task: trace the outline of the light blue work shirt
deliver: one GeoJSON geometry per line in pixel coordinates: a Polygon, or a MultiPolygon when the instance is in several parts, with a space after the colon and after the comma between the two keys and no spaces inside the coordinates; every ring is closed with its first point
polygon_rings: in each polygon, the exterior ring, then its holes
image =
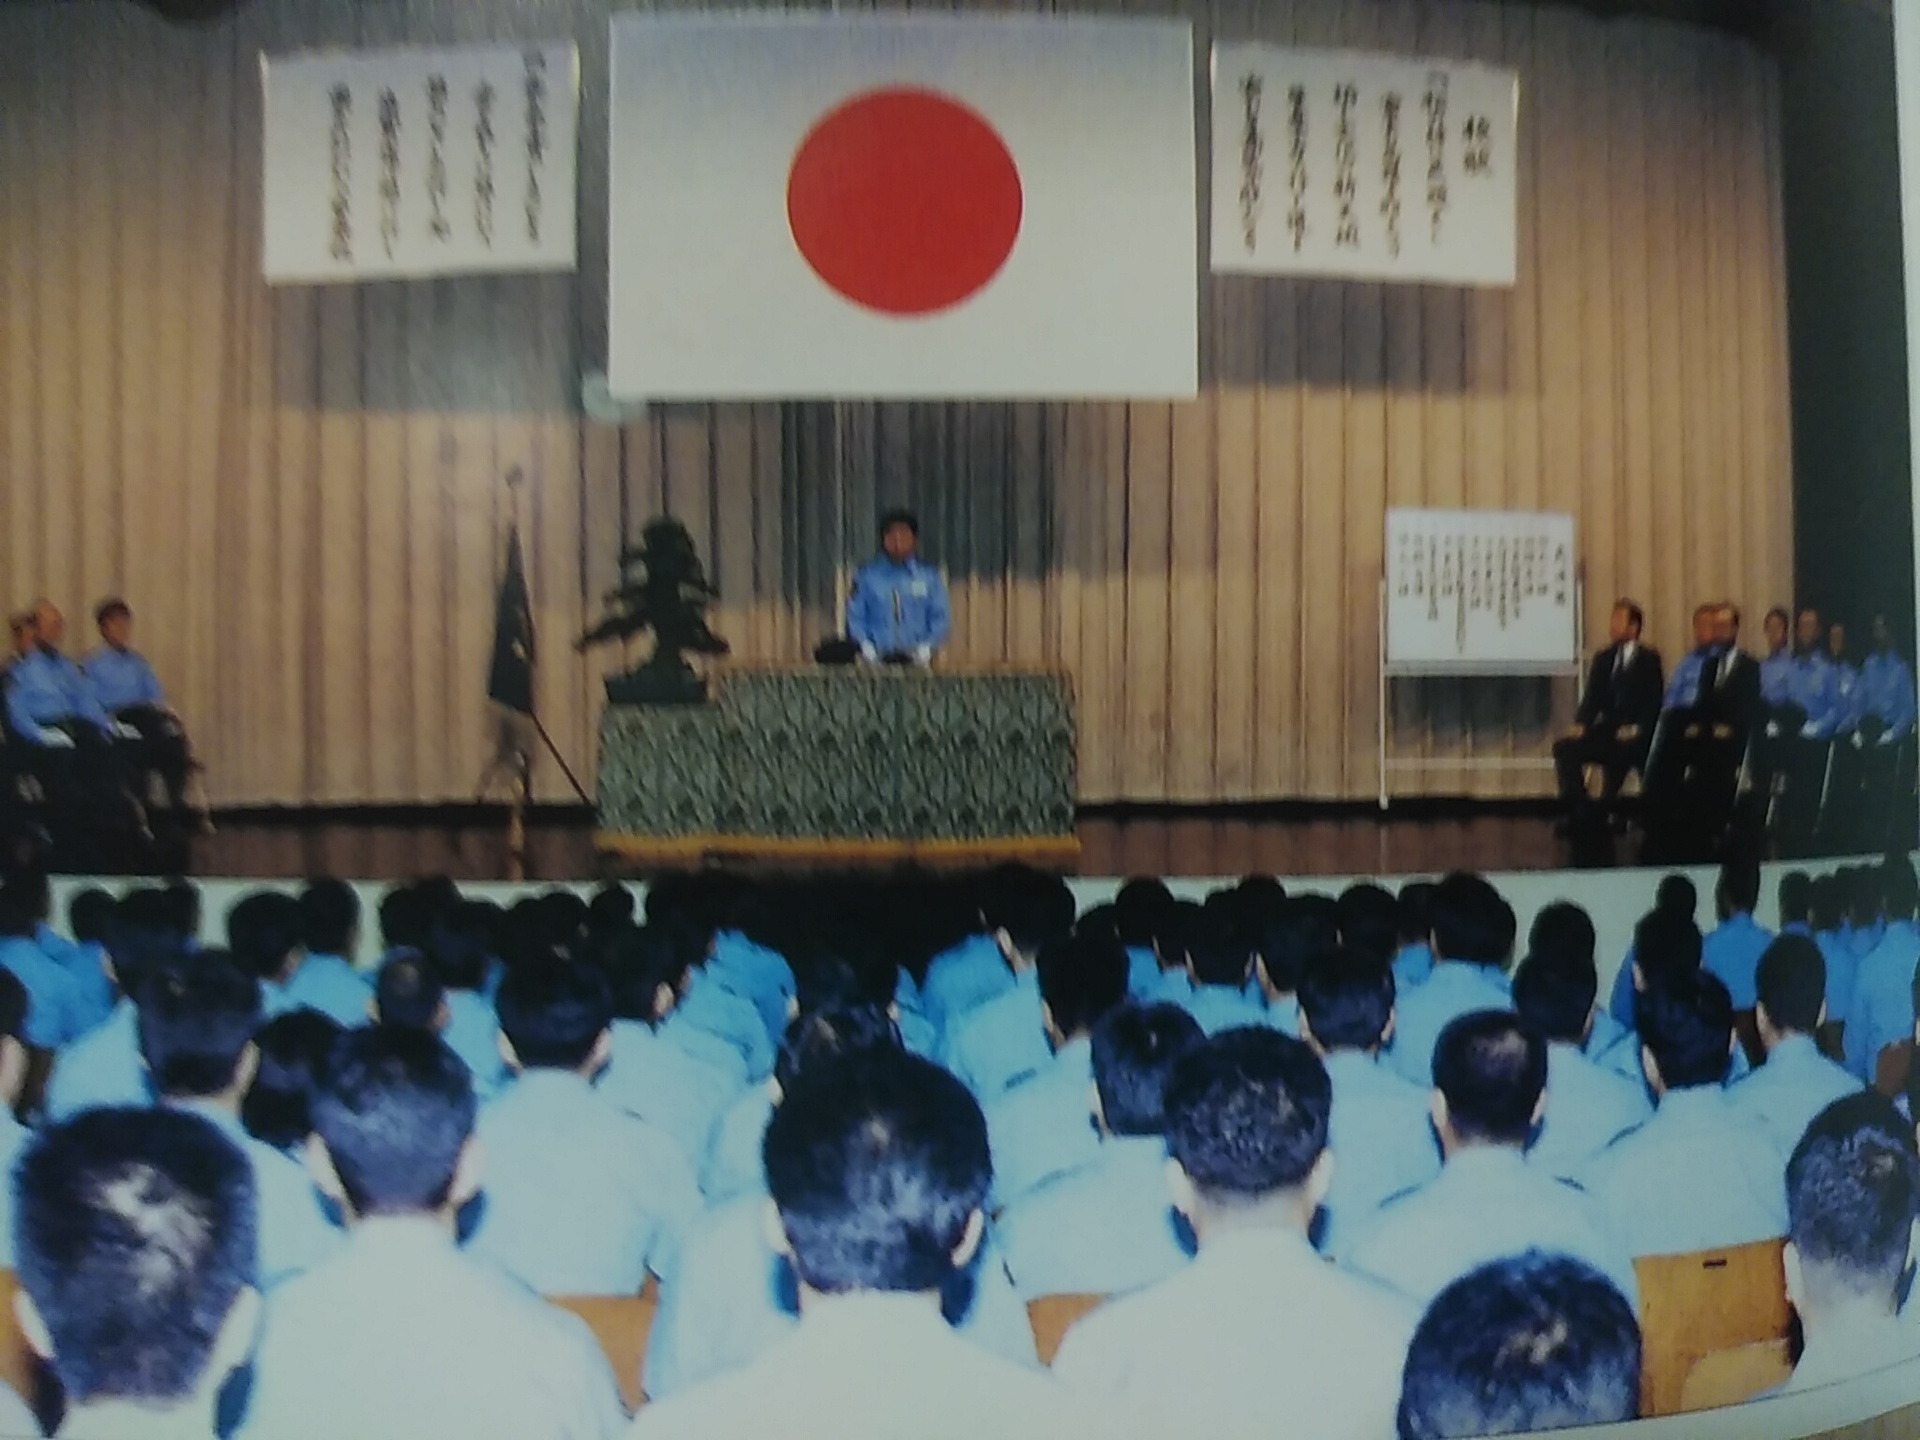
{"type": "Polygon", "coordinates": [[[1452,1020],[1468,1013],[1485,1010],[1511,1011],[1511,981],[1496,967],[1449,960],[1438,961],[1426,982],[1396,1002],[1396,1029],[1387,1051],[1388,1062],[1406,1078],[1421,1086],[1431,1086],[1433,1049],[1441,1033],[1452,1020]]]}
{"type": "Polygon", "coordinates": [[[1195,1020],[1206,1035],[1210,1036],[1231,1028],[1269,1025],[1268,1008],[1262,1003],[1249,999],[1243,990],[1235,987],[1202,984],[1194,986],[1184,1008],[1195,1020]]]}
{"type": "Polygon", "coordinates": [[[1629,945],[1613,983],[1606,1013],[1621,1029],[1630,1030],[1636,1025],[1635,1002],[1635,990],[1632,977],[1636,958],[1634,946],[1629,945]]]}
{"type": "Polygon", "coordinates": [[[1834,733],[1837,738],[1854,733],[1864,713],[1864,691],[1859,670],[1845,661],[1834,661],[1833,665],[1834,707],[1834,733]]]}
{"type": "Polygon", "coordinates": [[[1860,670],[1860,707],[1862,714],[1879,718],[1885,726],[1882,743],[1894,744],[1912,732],[1915,725],[1916,701],[1914,676],[1905,661],[1891,651],[1881,651],[1868,656],[1860,670]]]}
{"type": "Polygon", "coordinates": [[[993,1169],[992,1194],[995,1206],[1008,1204],[1050,1177],[1088,1163],[1097,1156],[1099,1141],[1092,1119],[1093,1082],[1090,1040],[1081,1036],[1062,1047],[1047,1066],[984,1107],[993,1169]]]}
{"type": "Polygon", "coordinates": [[[85,1017],[84,1030],[90,1030],[107,1019],[118,997],[117,987],[107,973],[105,948],[96,942],[78,942],[64,938],[43,922],[36,928],[35,941],[40,949],[66,972],[80,994],[85,1017]]]}
{"type": "Polygon", "coordinates": [[[1763,1064],[1727,1091],[1728,1100],[1740,1121],[1757,1127],[1772,1140],[1784,1164],[1815,1117],[1830,1104],[1863,1088],[1855,1076],[1820,1053],[1813,1037],[1792,1032],[1770,1050],[1763,1064]]]}
{"type": "Polygon", "coordinates": [[[1341,1049],[1324,1057],[1332,1091],[1328,1146],[1333,1156],[1332,1180],[1314,1231],[1320,1251],[1337,1261],[1349,1258],[1355,1243],[1387,1200],[1431,1181],[1441,1170],[1441,1157],[1430,1119],[1430,1090],[1416,1086],[1375,1057],[1358,1050],[1341,1049]]]}
{"type": "Polygon", "coordinates": [[[1843,1025],[1851,1009],[1860,956],[1839,931],[1821,931],[1813,936],[1825,963],[1826,984],[1825,999],[1828,1021],[1843,1025]]]}
{"type": "Polygon", "coordinates": [[[284,1009],[307,1007],[327,1015],[345,1028],[361,1028],[371,1023],[370,1006],[374,997],[373,984],[343,957],[321,953],[305,955],[291,978],[280,988],[284,1009]]]}
{"type": "Polygon", "coordinates": [[[1450,1157],[1432,1182],[1387,1202],[1353,1251],[1353,1266],[1404,1293],[1424,1307],[1447,1285],[1483,1264],[1534,1249],[1581,1259],[1611,1279],[1637,1311],[1637,1289],[1629,1252],[1609,1226],[1599,1206],[1580,1189],[1529,1166],[1521,1150],[1501,1145],[1472,1145],[1450,1157]]]}
{"type": "Polygon", "coordinates": [[[88,653],[79,664],[102,707],[110,713],[138,707],[162,708],[165,704],[163,691],[149,663],[138,652],[104,645],[88,653]]]}
{"type": "MultiPolygon", "coordinates": [[[[768,1199],[750,1194],[707,1211],[690,1230],[676,1277],[661,1287],[659,1308],[650,1332],[643,1370],[649,1399],[665,1399],[697,1383],[748,1365],[797,1324],[797,1287],[788,1261],[769,1248],[766,1235],[768,1199]]],[[[1037,1366],[1030,1324],[990,1237],[965,1276],[957,1277],[943,1294],[945,1312],[957,1331],[992,1352],[1028,1366],[1037,1366]]]]}
{"type": "Polygon", "coordinates": [[[637,1295],[650,1272],[665,1280],[673,1276],[681,1239],[703,1207],[693,1170],[670,1137],[624,1111],[575,1073],[554,1069],[526,1069],[481,1111],[475,1127],[485,1155],[478,1220],[466,1246],[544,1295],[637,1295]]]}
{"type": "Polygon", "coordinates": [[[1726,986],[1736,1011],[1751,1011],[1757,1003],[1756,976],[1760,957],[1774,940],[1774,935],[1754,921],[1750,913],[1738,913],[1725,920],[1702,939],[1702,969],[1718,978],[1726,986]]]}
{"type": "Polygon", "coordinates": [[[344,1247],[345,1233],[331,1218],[307,1168],[284,1152],[249,1135],[238,1116],[209,1101],[198,1099],[167,1103],[169,1107],[208,1121],[245,1156],[253,1172],[256,1189],[259,1280],[263,1290],[306,1271],[332,1257],[344,1247]]]}
{"type": "MultiPolygon", "coordinates": [[[[12,1269],[15,1265],[16,1255],[13,1219],[14,1209],[14,1190],[12,1179],[15,1164],[34,1132],[19,1123],[10,1109],[0,1106],[0,1268],[12,1269]]],[[[0,1437],[9,1433],[0,1427],[0,1437]]]]}
{"type": "Polygon", "coordinates": [[[94,1029],[90,1005],[78,982],[30,938],[16,936],[0,939],[0,966],[15,976],[27,992],[28,1008],[22,1034],[29,1045],[54,1051],[94,1029]]]}
{"type": "Polygon", "coordinates": [[[783,1034],[788,1020],[788,1007],[796,992],[796,979],[786,960],[776,952],[754,942],[738,931],[721,930],[713,937],[712,954],[705,968],[725,986],[753,1002],[770,1036],[783,1034]]]}
{"type": "Polygon", "coordinates": [[[1764,705],[1776,707],[1791,703],[1791,674],[1794,658],[1790,648],[1784,648],[1761,659],[1759,665],[1761,696],[1764,705]]]}
{"type": "Polygon", "coordinates": [[[494,1004],[478,991],[455,989],[444,992],[449,1020],[440,1037],[468,1068],[478,1098],[484,1101],[496,1094],[506,1081],[507,1074],[499,1043],[500,1034],[494,1004]]]}
{"type": "Polygon", "coordinates": [[[983,933],[970,936],[931,961],[919,989],[922,1012],[942,1034],[950,1033],[966,1013],[1013,986],[1013,975],[994,937],[983,933]]]}
{"type": "MultiPolygon", "coordinates": [[[[703,1164],[718,1120],[746,1085],[740,1070],[717,1067],[672,1041],[664,1024],[658,1031],[639,1021],[617,1020],[612,1024],[609,1062],[596,1081],[596,1088],[620,1108],[673,1138],[690,1167],[703,1164]]],[[[738,1054],[728,1049],[725,1055],[737,1065],[738,1054]]]]}
{"type": "Polygon", "coordinates": [[[675,1005],[673,1013],[683,1024],[704,1030],[740,1052],[749,1082],[758,1083],[772,1073],[775,1056],[774,1032],[769,1030],[756,1004],[728,988],[721,978],[701,967],[690,972],[688,988],[675,1005]]]}
{"type": "Polygon", "coordinates": [[[1873,1083],[1878,1055],[1889,1044],[1913,1039],[1915,1018],[1911,988],[1916,967],[1920,962],[1920,930],[1909,918],[1890,921],[1879,944],[1859,960],[1851,1004],[1844,1020],[1843,1047],[1847,1068],[1867,1085],[1873,1083]]]}
{"type": "Polygon", "coordinates": [[[1301,1013],[1297,995],[1291,993],[1278,996],[1267,1002],[1264,1012],[1264,1024],[1293,1038],[1299,1038],[1301,1013]]]}
{"type": "Polygon", "coordinates": [[[1800,708],[1807,716],[1800,734],[1809,739],[1828,739],[1834,734],[1840,718],[1838,678],[1832,662],[1824,652],[1817,650],[1793,657],[1787,670],[1786,703],[1800,708]]]}
{"type": "Polygon", "coordinates": [[[62,1121],[83,1110],[111,1106],[145,1107],[154,1102],[139,1043],[138,1010],[131,999],[121,998],[106,1021],[58,1053],[48,1083],[44,1105],[49,1120],[62,1121]]]}
{"type": "Polygon", "coordinates": [[[707,1205],[716,1205],[745,1194],[765,1193],[766,1183],[763,1154],[764,1136],[775,1107],[767,1086],[754,1086],[742,1092],[724,1112],[715,1128],[699,1175],[701,1192],[707,1205]]]}
{"type": "Polygon", "coordinates": [[[29,744],[46,745],[51,727],[64,722],[85,722],[93,725],[105,735],[111,734],[111,720],[79,666],[65,656],[37,648],[12,663],[4,679],[9,727],[29,744]]]}
{"type": "Polygon", "coordinates": [[[1399,946],[1392,959],[1391,966],[1396,988],[1396,996],[1402,996],[1424,982],[1432,974],[1434,959],[1430,948],[1426,942],[1413,942],[1399,946]]]}
{"type": "Polygon", "coordinates": [[[1780,1236],[1786,1232],[1784,1162],[1772,1140],[1755,1127],[1742,1124],[1726,1090],[1716,1084],[1667,1091],[1652,1117],[1593,1158],[1582,1179],[1633,1256],[1671,1255],[1739,1245],[1780,1236]]]}
{"type": "Polygon", "coordinates": [[[738,1047],[701,1025],[689,1022],[676,1006],[651,1031],[669,1044],[728,1077],[736,1088],[750,1084],[747,1060],[738,1047]]]}
{"type": "Polygon", "coordinates": [[[938,570],[915,557],[902,564],[882,554],[862,566],[854,573],[846,614],[848,636],[856,645],[881,653],[939,650],[950,634],[950,609],[946,585],[938,570]]]}
{"type": "Polygon", "coordinates": [[[1107,1137],[1093,1162],[1049,1180],[1007,1208],[995,1222],[995,1233],[1015,1290],[1023,1301],[1059,1294],[1118,1295],[1153,1284],[1176,1272],[1192,1258],[1189,1231],[1173,1209],[1167,1182],[1167,1156],[1162,1136],[1107,1137]]]}
{"type": "Polygon", "coordinates": [[[1576,1180],[1589,1162],[1619,1136],[1649,1118],[1653,1109],[1644,1085],[1594,1061],[1568,1042],[1552,1042],[1549,1046],[1546,1109],[1527,1153],[1529,1164],[1560,1180],[1576,1180]]]}
{"type": "Polygon", "coordinates": [[[983,1105],[1050,1062],[1053,1053],[1044,1029],[1037,970],[1029,966],[1015,974],[1013,986],[965,1013],[948,1029],[940,1055],[941,1063],[963,1082],[983,1105]]]}
{"type": "Polygon", "coordinates": [[[1156,951],[1148,947],[1128,947],[1126,951],[1128,962],[1128,995],[1139,1004],[1151,1003],[1148,997],[1158,982],[1160,971],[1159,959],[1156,951]]]}

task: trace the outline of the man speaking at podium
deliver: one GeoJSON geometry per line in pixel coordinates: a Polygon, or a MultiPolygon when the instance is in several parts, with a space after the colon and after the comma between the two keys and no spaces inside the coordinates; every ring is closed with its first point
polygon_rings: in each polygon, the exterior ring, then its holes
{"type": "Polygon", "coordinates": [[[867,662],[927,665],[949,636],[950,618],[947,590],[939,571],[917,559],[918,521],[909,510],[892,510],[882,518],[880,529],[881,553],[855,573],[847,609],[847,634],[867,662]]]}

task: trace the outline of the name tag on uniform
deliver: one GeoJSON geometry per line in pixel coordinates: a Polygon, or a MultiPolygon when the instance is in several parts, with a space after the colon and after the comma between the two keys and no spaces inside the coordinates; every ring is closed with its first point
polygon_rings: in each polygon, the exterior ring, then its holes
{"type": "Polygon", "coordinates": [[[910,585],[910,593],[916,598],[925,598],[928,593],[928,582],[923,578],[916,578],[910,585]]]}

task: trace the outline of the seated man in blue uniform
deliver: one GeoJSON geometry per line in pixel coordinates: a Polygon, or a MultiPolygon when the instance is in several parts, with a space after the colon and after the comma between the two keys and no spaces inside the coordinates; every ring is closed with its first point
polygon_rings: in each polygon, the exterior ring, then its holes
{"type": "Polygon", "coordinates": [[[5,683],[7,728],[23,748],[24,768],[39,782],[47,802],[49,818],[56,830],[77,825],[83,815],[105,818],[127,804],[121,741],[138,735],[129,727],[119,727],[101,704],[81,668],[59,651],[64,634],[64,616],[51,602],[41,600],[32,607],[34,647],[7,670],[5,683]]]}
{"type": "Polygon", "coordinates": [[[1834,840],[1850,849],[1870,851],[1890,845],[1904,850],[1913,842],[1902,830],[1910,831],[1914,777],[1915,682],[1912,671],[1896,649],[1886,616],[1876,615],[1871,626],[1871,653],[1861,664],[1853,693],[1856,727],[1850,740],[1838,748],[1835,758],[1835,792],[1844,799],[1834,840]]]}
{"type": "Polygon", "coordinates": [[[950,630],[950,612],[946,586],[938,570],[917,558],[919,523],[911,512],[896,509],[882,517],[880,538],[882,553],[862,567],[854,576],[846,617],[848,636],[868,662],[910,663],[926,666],[947,640],[950,630]]]}
{"type": "Polygon", "coordinates": [[[131,648],[133,614],[124,599],[111,598],[98,605],[94,617],[103,643],[82,659],[81,668],[100,705],[119,724],[137,732],[139,739],[131,742],[140,770],[160,774],[174,810],[187,810],[186,788],[191,766],[188,742],[179,718],[168,705],[153,669],[142,655],[131,648]]]}

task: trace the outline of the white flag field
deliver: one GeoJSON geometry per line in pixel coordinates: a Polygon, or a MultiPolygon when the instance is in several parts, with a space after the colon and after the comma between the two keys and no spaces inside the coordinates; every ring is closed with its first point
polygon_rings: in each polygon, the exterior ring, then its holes
{"type": "Polygon", "coordinates": [[[1184,21],[872,14],[851,17],[753,13],[617,14],[612,27],[609,388],[632,399],[1188,397],[1197,391],[1197,199],[1191,30],[1184,21]]]}

